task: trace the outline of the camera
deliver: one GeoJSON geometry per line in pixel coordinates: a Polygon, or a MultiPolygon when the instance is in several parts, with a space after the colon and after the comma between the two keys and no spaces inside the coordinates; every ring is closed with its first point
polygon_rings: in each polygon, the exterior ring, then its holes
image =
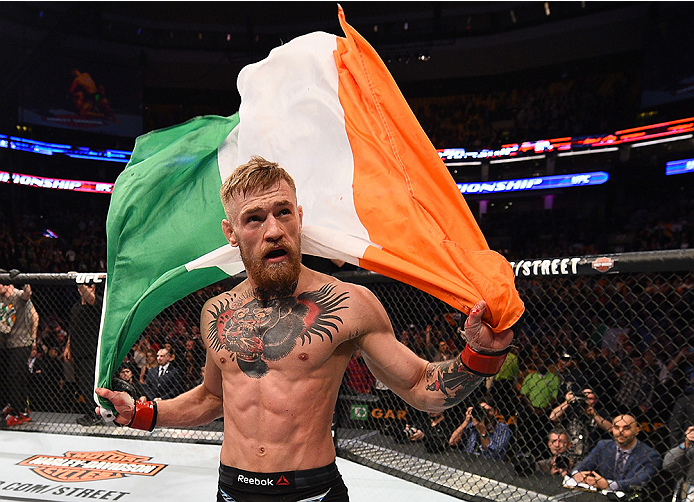
{"type": "Polygon", "coordinates": [[[577,392],[573,392],[574,398],[575,396],[575,401],[580,402],[585,402],[587,401],[587,397],[583,391],[575,391],[577,392]]]}

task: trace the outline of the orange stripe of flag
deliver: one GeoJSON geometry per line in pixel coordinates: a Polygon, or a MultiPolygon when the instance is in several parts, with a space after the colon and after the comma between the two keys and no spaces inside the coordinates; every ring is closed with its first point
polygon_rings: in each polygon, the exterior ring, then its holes
{"type": "Polygon", "coordinates": [[[357,213],[371,240],[383,248],[368,247],[360,262],[360,266],[414,286],[467,313],[479,299],[487,300],[488,307],[485,320],[497,333],[512,326],[523,312],[523,304],[515,288],[515,278],[510,265],[501,255],[489,249],[485,239],[465,201],[430,141],[420,126],[386,67],[373,49],[345,20],[341,7],[338,18],[348,38],[339,38],[335,56],[339,79],[339,98],[345,114],[345,125],[353,154],[355,170],[353,188],[357,213]]]}

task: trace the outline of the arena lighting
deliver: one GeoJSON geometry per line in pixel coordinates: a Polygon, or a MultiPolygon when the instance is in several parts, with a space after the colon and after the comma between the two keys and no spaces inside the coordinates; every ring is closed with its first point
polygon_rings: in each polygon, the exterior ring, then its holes
{"type": "Polygon", "coordinates": [[[665,175],[670,175],[690,173],[694,173],[694,158],[673,161],[666,162],[666,166],[665,175]]]}
{"type": "MultiPolygon", "coordinates": [[[[694,116],[682,119],[618,131],[612,134],[577,137],[565,137],[503,145],[497,149],[486,149],[471,151],[464,148],[449,148],[436,150],[439,156],[448,166],[473,165],[481,165],[477,163],[458,163],[467,159],[504,159],[531,160],[545,157],[541,155],[529,155],[557,151],[559,156],[580,155],[586,153],[604,153],[615,151],[615,146],[621,144],[630,144],[634,147],[648,146],[660,143],[689,139],[693,137],[694,129],[694,116]]],[[[75,146],[44,142],[0,134],[0,148],[5,148],[46,155],[61,154],[73,158],[125,163],[129,162],[132,152],[124,150],[93,150],[88,147],[75,146]]]]}
{"type": "Polygon", "coordinates": [[[45,155],[52,156],[50,155],[59,154],[74,158],[125,163],[129,162],[132,152],[129,151],[109,149],[105,150],[93,150],[88,147],[77,146],[73,146],[65,144],[37,141],[14,136],[0,135],[0,148],[8,148],[14,150],[45,155]]]}
{"type": "Polygon", "coordinates": [[[565,152],[561,152],[556,155],[559,157],[565,157],[582,155],[600,153],[604,153],[616,151],[620,149],[617,147],[609,147],[593,150],[589,150],[579,151],[571,152],[573,151],[565,152]]]}
{"type": "Polygon", "coordinates": [[[691,139],[694,135],[690,134],[681,136],[665,138],[638,143],[633,144],[631,148],[636,148],[641,147],[664,143],[684,140],[691,139]]]}
{"type": "Polygon", "coordinates": [[[488,163],[492,164],[507,163],[524,161],[533,160],[537,160],[546,158],[546,155],[542,154],[542,155],[527,156],[510,158],[511,159],[502,159],[492,160],[488,163]]]}
{"type": "Polygon", "coordinates": [[[112,194],[114,184],[110,183],[91,181],[74,180],[54,178],[48,178],[18,173],[12,173],[0,171],[0,183],[12,183],[18,185],[82,192],[112,194]]]}
{"type": "Polygon", "coordinates": [[[621,130],[610,134],[575,137],[566,137],[523,142],[502,145],[500,149],[485,149],[477,151],[472,151],[460,148],[437,149],[438,154],[445,162],[468,159],[505,159],[527,157],[532,155],[554,151],[561,152],[572,152],[593,151],[597,153],[605,153],[615,150],[610,149],[622,144],[630,144],[635,147],[657,144],[668,137],[672,141],[691,138],[687,133],[694,133],[694,116],[681,119],[629,129],[621,130]]]}
{"type": "Polygon", "coordinates": [[[609,174],[603,171],[585,173],[516,179],[488,182],[456,183],[462,194],[486,194],[562,188],[596,185],[604,184],[609,178],[609,174]]]}
{"type": "Polygon", "coordinates": [[[480,161],[471,161],[469,162],[450,162],[445,164],[449,167],[468,166],[477,166],[482,164],[482,162],[480,161]]]}

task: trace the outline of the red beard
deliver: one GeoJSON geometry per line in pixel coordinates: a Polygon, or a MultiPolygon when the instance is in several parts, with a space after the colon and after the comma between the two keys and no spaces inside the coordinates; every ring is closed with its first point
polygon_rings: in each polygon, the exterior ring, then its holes
{"type": "Polygon", "coordinates": [[[281,246],[287,251],[286,260],[279,263],[264,263],[263,256],[259,257],[255,257],[247,256],[242,247],[239,247],[240,253],[248,275],[255,284],[256,289],[259,299],[266,299],[289,296],[292,294],[298,281],[301,270],[301,254],[300,249],[295,249],[288,246],[281,246]]]}

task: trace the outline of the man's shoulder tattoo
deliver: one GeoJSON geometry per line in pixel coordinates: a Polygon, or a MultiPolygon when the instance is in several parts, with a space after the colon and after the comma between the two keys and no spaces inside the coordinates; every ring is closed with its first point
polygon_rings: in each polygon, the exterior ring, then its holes
{"type": "Polygon", "coordinates": [[[208,341],[211,349],[216,351],[227,349],[247,376],[259,378],[268,373],[267,361],[277,361],[287,356],[301,339],[301,345],[313,342],[314,337],[332,342],[334,333],[338,332],[343,321],[338,312],[347,308],[346,301],[350,298],[347,292],[337,293],[335,284],[327,284],[315,291],[305,292],[298,295],[263,301],[259,301],[250,295],[243,293],[216,300],[208,311],[213,317],[208,326],[208,341]]]}

